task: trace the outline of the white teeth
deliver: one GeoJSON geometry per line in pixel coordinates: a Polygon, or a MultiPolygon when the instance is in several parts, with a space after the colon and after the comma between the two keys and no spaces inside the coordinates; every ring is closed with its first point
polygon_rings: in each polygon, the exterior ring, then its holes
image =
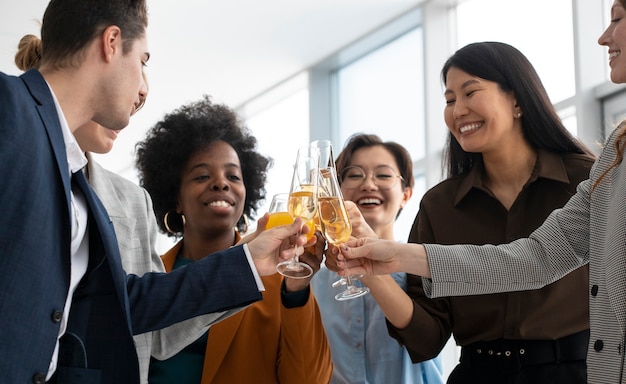
{"type": "Polygon", "coordinates": [[[482,123],[475,123],[467,125],[460,127],[459,129],[460,133],[465,133],[470,131],[475,130],[479,128],[484,124],[482,123]]]}
{"type": "Polygon", "coordinates": [[[230,207],[230,204],[225,201],[214,201],[209,204],[210,206],[219,207],[230,207]]]}
{"type": "Polygon", "coordinates": [[[381,200],[373,198],[365,198],[367,199],[362,199],[358,201],[358,204],[374,204],[378,205],[382,204],[381,200]]]}
{"type": "Polygon", "coordinates": [[[620,55],[621,53],[621,51],[614,51],[609,53],[609,60],[610,60],[620,55]]]}

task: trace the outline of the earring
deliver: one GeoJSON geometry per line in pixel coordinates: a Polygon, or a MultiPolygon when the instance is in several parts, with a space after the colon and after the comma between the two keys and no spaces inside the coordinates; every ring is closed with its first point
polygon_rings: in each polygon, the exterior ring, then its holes
{"type": "MultiPolygon", "coordinates": [[[[244,213],[242,216],[243,222],[243,226],[240,231],[239,227],[239,223],[236,225],[235,229],[239,232],[245,234],[248,230],[249,225],[249,221],[248,216],[244,213]]],[[[241,221],[241,220],[242,219],[238,220],[241,221]]]]}
{"type": "Polygon", "coordinates": [[[520,118],[522,115],[521,111],[520,113],[519,111],[515,116],[516,118],[520,118]]]}
{"type": "MultiPolygon", "coordinates": [[[[176,234],[177,232],[172,230],[168,223],[169,215],[169,214],[172,210],[169,211],[165,213],[163,221],[164,221],[164,225],[169,233],[172,234],[176,234]]],[[[181,216],[182,226],[184,227],[186,223],[185,217],[182,213],[180,216],[181,216]]]]}

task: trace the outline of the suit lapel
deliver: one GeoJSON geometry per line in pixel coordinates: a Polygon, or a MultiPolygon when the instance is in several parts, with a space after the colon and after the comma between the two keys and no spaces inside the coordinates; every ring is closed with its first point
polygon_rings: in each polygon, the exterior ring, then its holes
{"type": "Polygon", "coordinates": [[[88,165],[87,164],[89,179],[89,183],[92,187],[107,210],[109,217],[125,217],[129,214],[123,211],[123,205],[119,198],[118,193],[110,178],[106,174],[107,171],[95,161],[90,153],[87,153],[88,165]]]}
{"type": "Polygon", "coordinates": [[[70,178],[65,144],[62,133],[59,118],[50,89],[43,77],[38,71],[33,69],[20,76],[23,81],[36,102],[38,112],[44,126],[53,151],[65,192],[68,212],[70,208],[70,178]]]}
{"type": "Polygon", "coordinates": [[[132,329],[132,325],[130,317],[130,309],[126,292],[125,275],[121,263],[121,259],[119,255],[119,250],[113,226],[106,210],[92,189],[88,184],[82,170],[74,174],[73,179],[84,195],[89,207],[90,223],[95,224],[97,228],[92,228],[89,234],[99,234],[102,240],[104,250],[104,254],[108,262],[118,299],[125,315],[129,328],[132,329]]]}

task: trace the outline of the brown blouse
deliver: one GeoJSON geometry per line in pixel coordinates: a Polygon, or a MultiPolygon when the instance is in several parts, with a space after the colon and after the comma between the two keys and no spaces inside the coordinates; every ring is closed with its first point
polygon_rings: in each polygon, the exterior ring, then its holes
{"type": "MultiPolygon", "coordinates": [[[[429,299],[423,293],[421,277],[408,275],[408,293],[413,300],[414,309],[412,321],[405,329],[397,329],[388,323],[389,333],[406,347],[415,363],[429,359],[439,354],[452,332],[458,345],[464,346],[474,342],[501,339],[554,340],[589,328],[588,305],[588,266],[576,270],[560,280],[539,290],[485,295],[429,299]]],[[[537,161],[531,177],[508,211],[482,184],[483,164],[476,164],[467,175],[449,178],[431,189],[424,195],[409,237],[409,242],[441,244],[503,244],[528,235],[541,224],[553,210],[563,206],[575,192],[578,183],[588,178],[593,159],[588,156],[575,154],[557,154],[539,150],[537,161]]]]}

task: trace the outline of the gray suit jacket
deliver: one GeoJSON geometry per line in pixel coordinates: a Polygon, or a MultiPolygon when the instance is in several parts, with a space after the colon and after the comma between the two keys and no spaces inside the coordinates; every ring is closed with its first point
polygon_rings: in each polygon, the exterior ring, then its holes
{"type": "MultiPolygon", "coordinates": [[[[161,259],[155,249],[158,229],[152,206],[151,199],[147,191],[128,180],[103,168],[87,153],[89,182],[106,208],[113,223],[119,245],[123,268],[128,273],[140,276],[148,272],[166,272],[161,259]]],[[[139,362],[141,383],[148,383],[148,370],[151,355],[159,359],[169,358],[205,333],[211,324],[221,320],[246,307],[196,317],[161,330],[134,336],[139,362]]]]}
{"type": "Polygon", "coordinates": [[[433,279],[424,279],[426,293],[433,297],[470,295],[522,290],[537,289],[553,282],[575,269],[589,262],[590,268],[589,297],[572,297],[572,306],[581,300],[589,299],[591,333],[588,355],[588,383],[624,383],[624,359],[626,319],[626,165],[624,161],[609,172],[593,192],[592,187],[602,173],[610,167],[616,156],[615,141],[621,125],[612,134],[591,171],[589,179],[580,183],[577,192],[563,208],[555,210],[529,238],[498,246],[455,246],[425,245],[433,279]]]}

